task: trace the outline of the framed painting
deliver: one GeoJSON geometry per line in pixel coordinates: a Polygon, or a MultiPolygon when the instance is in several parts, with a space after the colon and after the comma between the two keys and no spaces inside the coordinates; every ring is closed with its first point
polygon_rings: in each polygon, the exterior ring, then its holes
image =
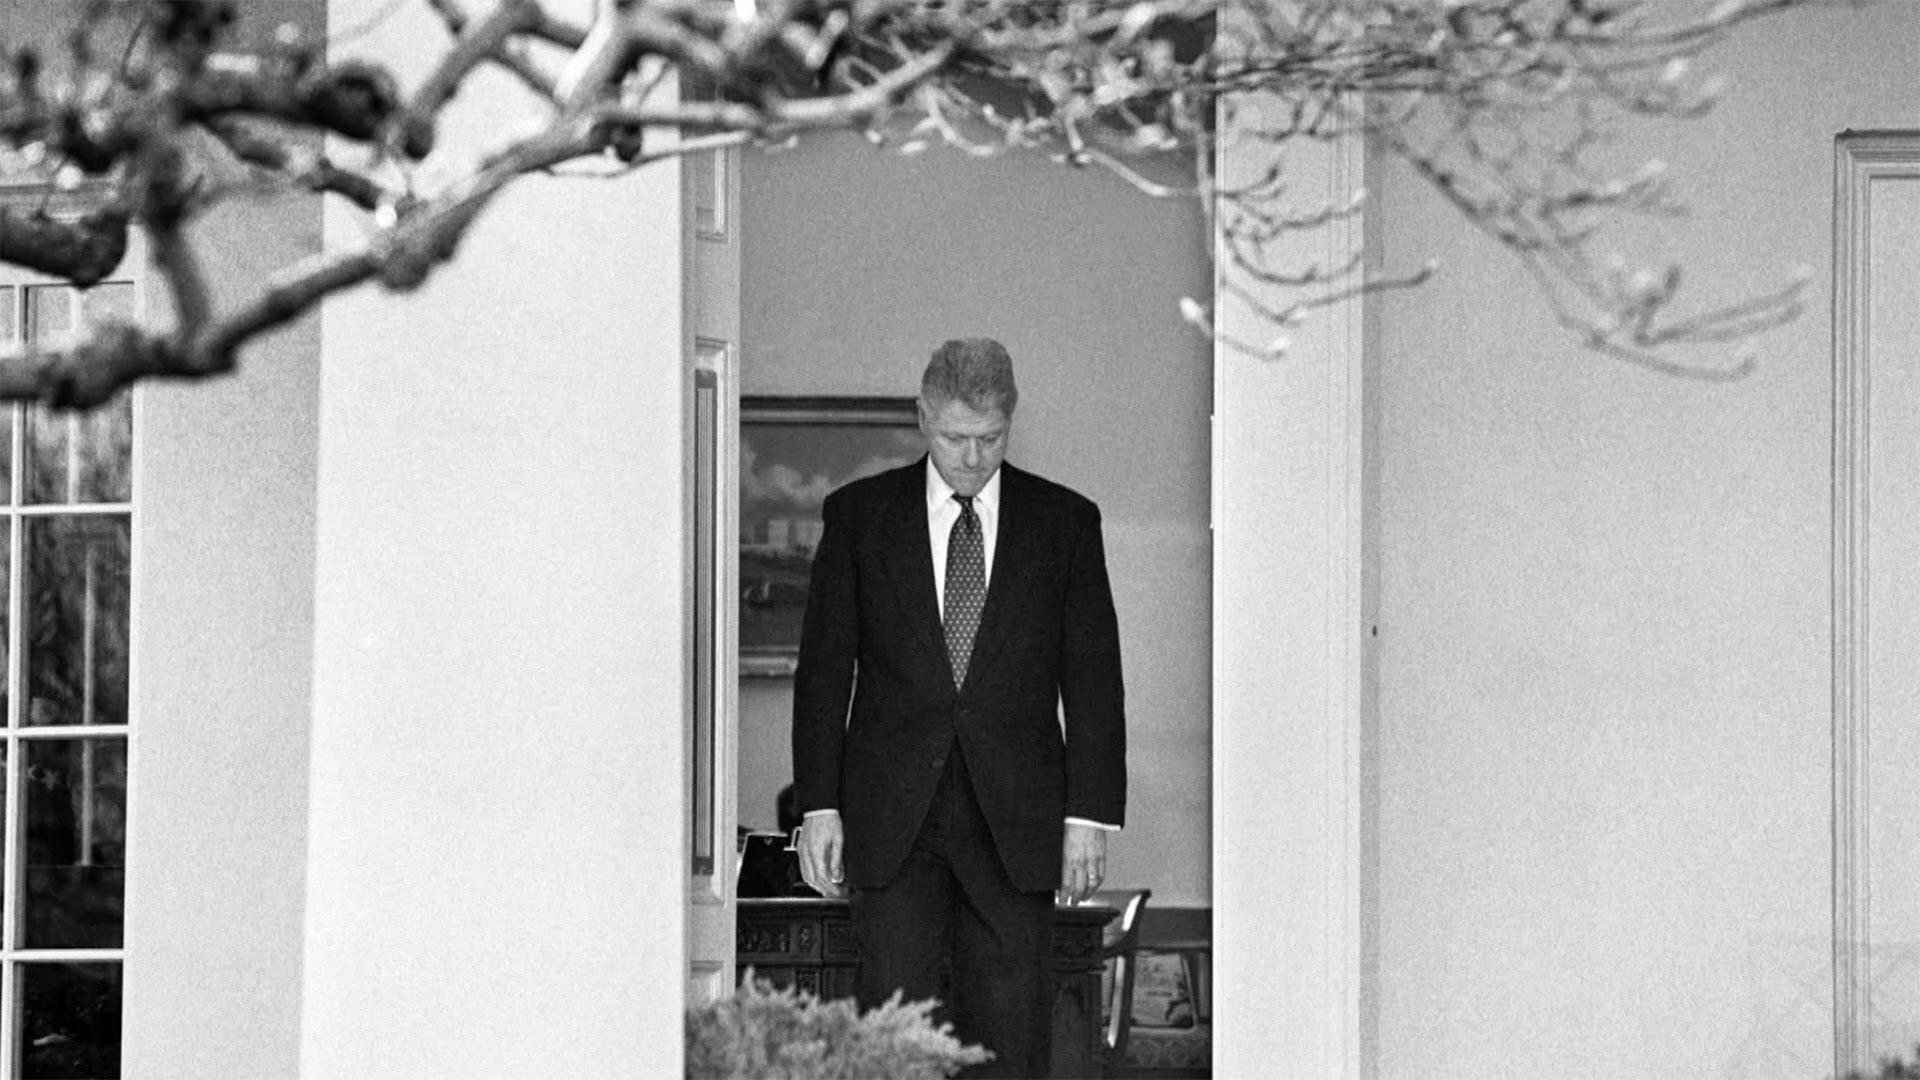
{"type": "Polygon", "coordinates": [[[924,452],[914,398],[742,396],[740,412],[740,672],[749,676],[791,676],[796,663],[812,559],[823,529],[821,506],[828,493],[851,481],[912,462],[924,452]]]}

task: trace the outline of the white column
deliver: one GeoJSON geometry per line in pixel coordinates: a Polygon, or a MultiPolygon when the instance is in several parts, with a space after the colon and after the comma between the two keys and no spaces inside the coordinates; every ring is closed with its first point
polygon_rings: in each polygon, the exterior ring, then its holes
{"type": "MultiPolygon", "coordinates": [[[[1214,859],[1215,1067],[1221,1076],[1354,1077],[1360,1073],[1361,926],[1362,538],[1362,303],[1356,300],[1318,311],[1288,333],[1292,344],[1277,358],[1258,357],[1224,344],[1217,349],[1214,426],[1214,859]]],[[[1348,203],[1361,184],[1361,149],[1357,143],[1326,145],[1297,139],[1283,154],[1289,194],[1301,210],[1348,203]]],[[[1342,267],[1361,248],[1361,221],[1355,216],[1298,238],[1280,256],[1280,265],[1342,267]]],[[[1265,344],[1280,331],[1240,304],[1223,301],[1218,319],[1222,337],[1265,344]]],[[[1226,178],[1256,176],[1274,149],[1262,142],[1237,143],[1224,131],[1221,172],[1226,178]]],[[[1287,297],[1244,280],[1246,286],[1284,305],[1287,297]]]]}
{"type": "MultiPolygon", "coordinates": [[[[306,846],[319,324],[310,318],[249,349],[238,374],[206,383],[156,384],[136,391],[131,773],[128,812],[127,966],[123,1015],[123,1076],[151,1080],[291,1077],[297,1068],[306,846]]],[[[226,305],[279,265],[317,249],[318,205],[285,200],[254,203],[219,214],[202,235],[224,241],[209,266],[217,302],[226,305]]],[[[161,302],[157,285],[148,290],[148,311],[161,302]]]]}
{"type": "MultiPolygon", "coordinates": [[[[411,298],[362,292],[330,304],[323,320],[312,760],[301,1067],[305,1077],[601,1077],[678,1074],[685,858],[682,724],[685,665],[681,241],[678,170],[669,164],[614,183],[544,179],[516,189],[480,221],[449,268],[411,298]]],[[[427,6],[334,0],[334,31],[372,21],[375,28],[340,51],[383,55],[411,86],[443,36],[427,6]]],[[[502,77],[463,91],[447,142],[483,146],[528,116],[528,98],[502,77]]],[[[326,221],[329,247],[357,241],[358,228],[338,213],[326,221]]]]}

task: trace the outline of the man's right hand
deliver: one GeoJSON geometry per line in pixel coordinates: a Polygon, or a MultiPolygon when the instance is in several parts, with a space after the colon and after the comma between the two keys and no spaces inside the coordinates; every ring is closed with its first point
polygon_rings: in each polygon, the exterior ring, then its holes
{"type": "Polygon", "coordinates": [[[845,897],[848,891],[844,883],[843,850],[843,825],[837,810],[806,815],[799,831],[798,855],[802,877],[808,885],[823,896],[835,898],[845,897]]]}

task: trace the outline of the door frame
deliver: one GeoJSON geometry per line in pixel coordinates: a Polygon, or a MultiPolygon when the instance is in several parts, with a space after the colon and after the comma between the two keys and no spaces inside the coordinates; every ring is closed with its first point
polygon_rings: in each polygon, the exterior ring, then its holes
{"type": "Polygon", "coordinates": [[[1865,131],[1843,133],[1835,139],[1833,354],[1832,539],[1833,1006],[1835,1076],[1873,1066],[1872,1016],[1870,806],[1870,569],[1868,557],[1871,450],[1868,437],[1873,361],[1870,310],[1874,296],[1871,269],[1872,188],[1877,182],[1920,180],[1920,131],[1865,131]]]}

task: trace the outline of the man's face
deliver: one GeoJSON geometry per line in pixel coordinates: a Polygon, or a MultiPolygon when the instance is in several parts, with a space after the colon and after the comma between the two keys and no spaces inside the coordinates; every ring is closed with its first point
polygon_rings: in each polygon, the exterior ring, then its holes
{"type": "Polygon", "coordinates": [[[1011,418],[998,408],[981,411],[957,401],[940,402],[936,411],[923,398],[919,404],[920,427],[927,440],[930,457],[943,480],[962,496],[976,496],[1000,466],[1005,456],[1011,418]]]}

